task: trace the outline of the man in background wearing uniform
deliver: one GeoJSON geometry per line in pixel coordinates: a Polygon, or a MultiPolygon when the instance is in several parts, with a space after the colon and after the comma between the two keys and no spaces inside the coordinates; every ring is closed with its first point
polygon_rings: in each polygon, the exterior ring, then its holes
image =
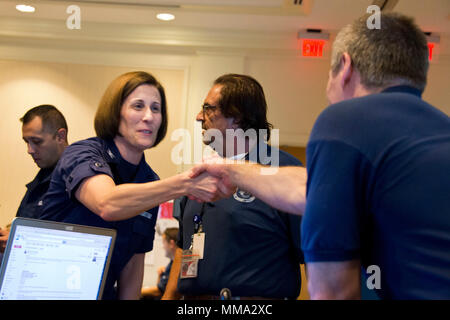
{"type": "MultiPolygon", "coordinates": [[[[271,207],[243,190],[237,190],[228,198],[214,202],[202,204],[184,197],[181,201],[180,229],[178,247],[168,284],[163,299],[172,299],[177,296],[177,292],[189,300],[210,300],[219,299],[223,296],[234,299],[295,299],[299,294],[301,286],[300,267],[303,257],[300,247],[300,227],[301,217],[287,214],[271,207]]],[[[260,129],[265,131],[269,139],[271,125],[266,121],[267,107],[262,86],[254,79],[246,75],[228,74],[218,78],[209,92],[199,113],[196,120],[201,121],[204,132],[204,143],[213,145],[216,152],[223,158],[269,163],[268,159],[278,159],[280,166],[301,166],[300,161],[288,154],[266,144],[265,137],[258,135],[253,140],[244,134],[252,130],[258,134],[260,129]],[[223,143],[217,143],[222,139],[223,143]]]]}
{"type": "MultiPolygon", "coordinates": [[[[51,175],[68,142],[67,137],[68,130],[66,120],[60,111],[52,105],[39,105],[27,111],[24,116],[19,120],[22,122],[22,136],[27,146],[27,151],[31,156],[36,164],[40,169],[33,181],[26,185],[27,189],[16,214],[17,217],[32,218],[39,218],[39,211],[43,206],[42,200],[49,187],[51,175]]],[[[8,229],[0,229],[0,249],[2,253],[5,248],[9,233],[8,229]]]]}

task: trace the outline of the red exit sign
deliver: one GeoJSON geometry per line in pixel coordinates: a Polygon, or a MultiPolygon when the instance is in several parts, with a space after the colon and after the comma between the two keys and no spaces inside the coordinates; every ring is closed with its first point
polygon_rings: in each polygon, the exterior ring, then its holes
{"type": "Polygon", "coordinates": [[[323,48],[325,44],[325,40],[309,39],[303,39],[302,42],[302,55],[306,57],[322,57],[323,55],[323,48]]]}
{"type": "Polygon", "coordinates": [[[428,45],[429,57],[429,61],[432,61],[433,55],[434,43],[430,43],[429,41],[428,45]]]}

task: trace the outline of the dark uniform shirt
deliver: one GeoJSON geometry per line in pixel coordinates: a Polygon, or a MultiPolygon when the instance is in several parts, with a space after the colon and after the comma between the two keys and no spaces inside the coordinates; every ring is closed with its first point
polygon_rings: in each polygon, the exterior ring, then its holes
{"type": "Polygon", "coordinates": [[[38,173],[35,178],[31,182],[26,185],[27,191],[23,198],[16,214],[17,217],[31,218],[36,219],[40,216],[43,205],[43,198],[49,187],[51,177],[54,167],[48,168],[40,169],[38,173]]]}
{"type": "Polygon", "coordinates": [[[114,286],[123,268],[134,254],[144,253],[152,250],[158,207],[152,208],[138,216],[126,220],[111,222],[105,221],[82,204],[75,197],[75,193],[80,183],[87,178],[99,174],[105,174],[111,177],[117,185],[124,183],[143,183],[158,180],[159,178],[146,162],[143,155],[141,162],[136,166],[123,159],[113,141],[105,141],[99,138],[92,138],[71,144],[64,152],[54,171],[49,189],[44,199],[45,204],[41,218],[51,220],[113,229],[117,229],[117,237],[102,299],[112,299],[116,298],[114,286]]]}
{"type": "Polygon", "coordinates": [[[450,299],[450,120],[448,116],[422,100],[418,90],[409,86],[390,87],[381,93],[344,101],[329,107],[320,115],[313,128],[307,150],[308,167],[307,204],[302,227],[302,245],[306,262],[346,261],[359,258],[364,267],[374,266],[369,270],[379,270],[378,276],[372,271],[367,274],[370,278],[379,276],[381,289],[375,289],[381,298],[394,299],[450,299]]]}
{"type": "MultiPolygon", "coordinates": [[[[301,285],[300,268],[303,258],[300,248],[300,229],[301,217],[278,211],[248,193],[239,190],[229,198],[205,204],[203,218],[203,230],[205,234],[204,257],[198,264],[198,274],[197,278],[179,279],[178,284],[178,289],[180,293],[188,295],[213,295],[218,296],[223,288],[229,288],[232,296],[279,298],[295,298],[299,295],[301,285]]],[[[193,216],[201,212],[202,204],[184,198],[180,201],[181,211],[178,247],[188,249],[191,243],[191,236],[194,232],[193,216]]],[[[289,165],[296,166],[302,165],[296,158],[282,151],[263,144],[264,148],[268,148],[268,156],[279,152],[279,166],[289,165]]],[[[253,152],[258,152],[256,147],[247,158],[253,159],[253,152]]],[[[267,163],[267,159],[263,161],[258,157],[258,162],[267,163]]]]}

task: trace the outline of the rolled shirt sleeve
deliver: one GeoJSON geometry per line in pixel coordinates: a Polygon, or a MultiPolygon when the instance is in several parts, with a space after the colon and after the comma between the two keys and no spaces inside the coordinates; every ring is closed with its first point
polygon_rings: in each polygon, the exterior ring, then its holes
{"type": "Polygon", "coordinates": [[[69,197],[72,198],[79,185],[84,179],[100,174],[105,174],[113,178],[113,175],[110,168],[100,150],[94,147],[80,142],[67,147],[56,169],[61,176],[63,181],[65,182],[65,187],[69,197]]]}

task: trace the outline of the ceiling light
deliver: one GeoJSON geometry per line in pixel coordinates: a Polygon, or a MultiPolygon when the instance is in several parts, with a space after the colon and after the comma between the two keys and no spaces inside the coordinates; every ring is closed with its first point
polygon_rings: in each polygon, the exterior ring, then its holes
{"type": "Polygon", "coordinates": [[[175,18],[176,17],[172,14],[168,13],[160,13],[156,15],[157,19],[161,20],[166,21],[174,20],[175,18]]]}
{"type": "Polygon", "coordinates": [[[30,12],[30,13],[35,11],[35,8],[33,6],[21,4],[20,5],[16,5],[16,9],[21,12],[30,12]]]}

